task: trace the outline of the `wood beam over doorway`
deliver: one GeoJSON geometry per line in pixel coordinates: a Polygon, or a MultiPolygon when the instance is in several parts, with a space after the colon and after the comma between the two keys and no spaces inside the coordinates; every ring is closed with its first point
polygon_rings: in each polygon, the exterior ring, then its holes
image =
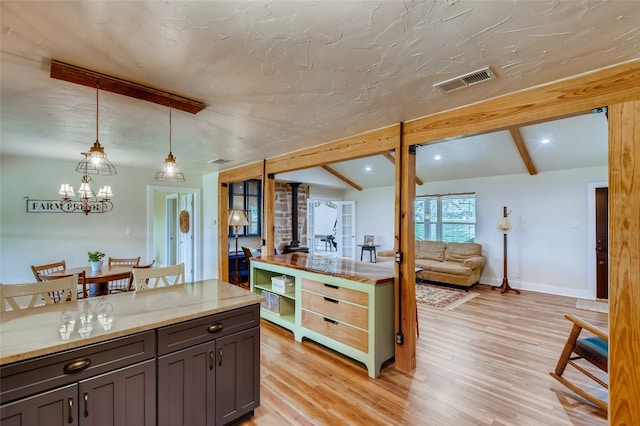
{"type": "MultiPolygon", "coordinates": [[[[389,161],[393,164],[395,165],[395,159],[394,155],[390,152],[386,152],[381,154],[389,161]]],[[[416,175],[415,182],[415,183],[419,185],[423,185],[424,182],[418,177],[416,175]]]]}
{"type": "Polygon", "coordinates": [[[522,160],[530,175],[537,175],[537,170],[531,158],[521,133],[518,127],[513,126],[508,129],[511,135],[522,160]]]}
{"type": "Polygon", "coordinates": [[[321,167],[325,170],[344,182],[346,183],[355,189],[361,192],[363,188],[349,179],[344,176],[332,168],[326,165],[322,165],[321,167]]]}

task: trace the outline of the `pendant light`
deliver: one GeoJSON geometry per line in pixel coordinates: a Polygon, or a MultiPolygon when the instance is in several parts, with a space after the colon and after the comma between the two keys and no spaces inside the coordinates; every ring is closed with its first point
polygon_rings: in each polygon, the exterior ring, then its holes
{"type": "Polygon", "coordinates": [[[176,182],[184,182],[185,180],[184,174],[180,171],[177,165],[176,160],[171,151],[172,147],[172,109],[170,103],[169,108],[170,116],[169,125],[170,123],[169,141],[169,153],[164,162],[161,168],[156,172],[155,177],[155,181],[176,182]]]}
{"type": "Polygon", "coordinates": [[[83,160],[77,165],[76,170],[84,175],[116,175],[117,171],[111,162],[108,160],[105,152],[99,141],[99,85],[96,81],[96,140],[83,160]]]}

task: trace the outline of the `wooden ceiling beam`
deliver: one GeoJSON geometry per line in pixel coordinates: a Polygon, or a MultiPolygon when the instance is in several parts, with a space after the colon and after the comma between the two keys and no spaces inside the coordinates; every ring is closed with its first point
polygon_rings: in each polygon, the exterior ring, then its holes
{"type": "MultiPolygon", "coordinates": [[[[392,152],[386,152],[381,154],[395,166],[395,157],[390,153],[392,152]]],[[[415,180],[416,184],[421,185],[423,185],[424,182],[418,177],[416,176],[415,180]]]]}
{"type": "Polygon", "coordinates": [[[359,191],[363,191],[363,188],[347,178],[335,170],[330,167],[326,165],[321,165],[322,168],[346,183],[355,189],[359,191]]]}
{"type": "Polygon", "coordinates": [[[158,104],[187,112],[193,114],[197,113],[206,107],[205,103],[167,92],[97,72],[61,62],[56,60],[52,60],[50,73],[50,77],[102,90],[158,104]]]}
{"type": "Polygon", "coordinates": [[[522,160],[530,175],[537,175],[537,170],[531,158],[521,133],[518,127],[510,127],[509,131],[517,148],[522,160]]]}

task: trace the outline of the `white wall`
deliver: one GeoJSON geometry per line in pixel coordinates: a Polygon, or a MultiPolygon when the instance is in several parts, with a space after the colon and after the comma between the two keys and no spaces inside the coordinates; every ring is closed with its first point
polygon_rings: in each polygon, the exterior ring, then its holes
{"type": "MultiPolygon", "coordinates": [[[[589,230],[588,215],[592,206],[588,206],[588,195],[589,183],[607,181],[607,167],[596,167],[556,172],[545,172],[532,177],[525,174],[430,183],[417,187],[416,195],[468,192],[476,192],[477,211],[476,242],[481,243],[487,263],[481,278],[482,283],[500,285],[503,275],[503,236],[496,229],[496,222],[502,215],[503,205],[512,212],[513,231],[508,235],[508,276],[511,287],[584,298],[596,298],[588,286],[593,247],[588,247],[589,230]]],[[[393,219],[394,187],[386,187],[345,194],[345,199],[355,199],[357,210],[357,238],[361,240],[364,234],[373,233],[381,249],[393,247],[393,219]]]]}
{"type": "MultiPolygon", "coordinates": [[[[69,162],[7,156],[1,156],[0,163],[0,282],[5,283],[29,282],[35,280],[29,266],[65,260],[70,267],[87,265],[87,252],[99,250],[113,257],[141,256],[141,263],[146,263],[147,243],[147,186],[158,184],[154,180],[155,170],[129,168],[115,165],[119,174],[113,176],[95,176],[93,187],[109,184],[114,192],[114,210],[105,214],[47,213],[26,213],[26,196],[34,199],[57,200],[59,196],[57,192],[61,183],[70,183],[77,189],[81,176],[75,171],[76,161],[69,162]],[[131,228],[131,235],[127,235],[126,228],[131,228]]],[[[203,192],[203,211],[207,214],[204,223],[217,219],[217,174],[205,178],[187,173],[187,182],[179,186],[199,188],[206,182],[207,186],[203,192]]],[[[201,250],[203,254],[203,277],[217,277],[217,230],[205,225],[201,250]]]]}
{"type": "Polygon", "coordinates": [[[218,202],[218,182],[219,172],[203,175],[202,182],[203,189],[202,216],[202,256],[201,263],[203,266],[202,275],[202,279],[215,278],[219,277],[218,264],[218,223],[219,219],[218,202]]]}

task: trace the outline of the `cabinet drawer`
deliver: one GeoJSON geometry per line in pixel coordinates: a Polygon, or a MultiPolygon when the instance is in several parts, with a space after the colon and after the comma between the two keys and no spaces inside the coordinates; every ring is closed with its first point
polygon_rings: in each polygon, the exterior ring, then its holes
{"type": "Polygon", "coordinates": [[[341,300],[304,291],[302,291],[302,308],[339,320],[343,322],[363,329],[368,330],[368,309],[365,307],[348,303],[341,300]]]}
{"type": "Polygon", "coordinates": [[[325,295],[335,299],[340,299],[364,306],[368,306],[368,295],[367,293],[338,286],[337,285],[329,284],[302,278],[302,289],[311,291],[325,295]]]}
{"type": "Polygon", "coordinates": [[[155,357],[155,331],[147,332],[67,351],[30,360],[7,365],[0,368],[0,378],[2,385],[0,396],[0,403],[4,403],[40,392],[66,385],[70,383],[140,362],[155,357]],[[77,363],[75,371],[73,363],[77,363]]]}
{"type": "Polygon", "coordinates": [[[260,317],[259,304],[241,308],[178,324],[158,329],[158,355],[163,355],[169,353],[247,329],[260,325],[260,317]]]}
{"type": "Polygon", "coordinates": [[[368,352],[368,333],[343,323],[325,317],[303,309],[302,312],[302,326],[326,336],[332,339],[345,344],[366,353],[368,352]]]}

